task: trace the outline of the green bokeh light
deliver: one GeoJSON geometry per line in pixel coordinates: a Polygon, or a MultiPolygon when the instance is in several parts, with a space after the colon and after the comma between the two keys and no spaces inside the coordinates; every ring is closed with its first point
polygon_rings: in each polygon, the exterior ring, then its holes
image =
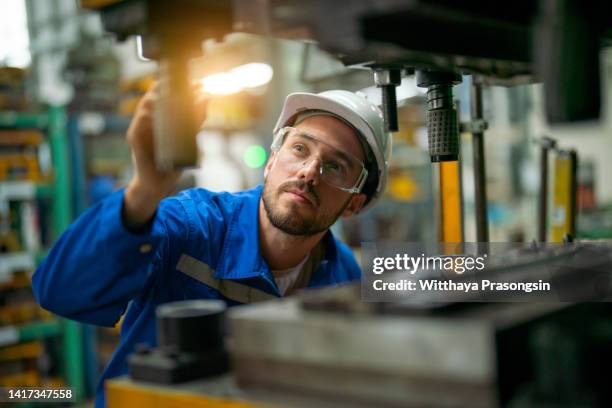
{"type": "Polygon", "coordinates": [[[243,158],[246,165],[251,168],[259,168],[264,166],[267,157],[266,150],[262,146],[258,145],[253,145],[248,147],[245,152],[243,158]]]}

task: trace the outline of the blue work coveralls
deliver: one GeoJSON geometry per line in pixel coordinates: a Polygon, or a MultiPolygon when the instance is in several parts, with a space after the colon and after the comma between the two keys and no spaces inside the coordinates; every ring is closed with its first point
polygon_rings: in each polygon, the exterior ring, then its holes
{"type": "MultiPolygon", "coordinates": [[[[33,290],[40,305],[56,314],[88,324],[113,327],[125,313],[121,328],[121,340],[102,376],[97,390],[96,407],[105,406],[103,383],[106,379],[126,374],[128,370],[126,358],[139,343],[157,346],[155,312],[157,305],[172,301],[192,299],[223,299],[230,305],[242,304],[281,296],[266,262],[260,254],[258,232],[258,215],[262,186],[236,193],[215,193],[202,189],[189,189],[160,203],[153,221],[145,231],[134,233],[124,227],[121,216],[124,191],[118,191],[88,210],[67,229],[33,275],[33,290]]],[[[316,287],[360,279],[361,272],[350,250],[328,231],[322,241],[323,254],[318,266],[313,268],[308,286],[316,287]]]]}

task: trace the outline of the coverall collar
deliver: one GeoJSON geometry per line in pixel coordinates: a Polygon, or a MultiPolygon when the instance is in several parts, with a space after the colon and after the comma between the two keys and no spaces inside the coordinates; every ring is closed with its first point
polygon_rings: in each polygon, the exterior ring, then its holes
{"type": "MultiPolygon", "coordinates": [[[[227,230],[220,259],[214,274],[215,279],[245,279],[270,274],[269,266],[260,252],[259,231],[259,204],[264,185],[258,185],[257,187],[246,192],[246,199],[238,202],[239,207],[235,211],[227,230]]],[[[335,259],[337,250],[332,233],[329,229],[322,239],[325,250],[324,263],[335,259]]]]}

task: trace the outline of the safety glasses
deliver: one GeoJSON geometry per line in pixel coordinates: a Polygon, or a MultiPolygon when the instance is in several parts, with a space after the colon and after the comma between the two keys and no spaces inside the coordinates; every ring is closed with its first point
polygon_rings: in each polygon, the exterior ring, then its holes
{"type": "Polygon", "coordinates": [[[283,163],[291,169],[296,171],[306,166],[314,160],[318,160],[319,172],[321,179],[328,184],[341,190],[352,194],[361,192],[367,178],[368,172],[363,162],[348,152],[342,151],[314,136],[294,127],[283,127],[276,132],[272,148],[276,153],[277,160],[283,163]]]}

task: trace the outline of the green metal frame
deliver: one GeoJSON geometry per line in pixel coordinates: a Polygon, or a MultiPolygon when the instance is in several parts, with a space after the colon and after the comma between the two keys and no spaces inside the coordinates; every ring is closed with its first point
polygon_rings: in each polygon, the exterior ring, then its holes
{"type": "MultiPolygon", "coordinates": [[[[59,106],[51,106],[47,112],[43,113],[0,112],[0,128],[32,128],[46,130],[51,151],[54,175],[53,182],[50,188],[52,203],[52,220],[53,237],[55,241],[69,225],[72,219],[70,172],[68,158],[68,143],[66,131],[66,115],[64,109],[59,106]]],[[[61,335],[62,341],[62,373],[68,386],[72,388],[77,401],[83,400],[85,396],[84,371],[84,361],[82,337],[82,324],[66,319],[58,319],[57,321],[33,324],[26,327],[24,332],[20,339],[41,336],[61,335]]]]}
{"type": "MultiPolygon", "coordinates": [[[[72,219],[70,173],[68,158],[68,144],[66,132],[66,115],[64,109],[60,107],[54,106],[49,109],[48,118],[48,134],[51,151],[54,174],[53,185],[53,221],[54,241],[69,226],[72,219]]],[[[81,325],[74,321],[62,319],[63,333],[63,362],[64,374],[68,384],[72,387],[78,402],[83,398],[85,389],[84,380],[84,362],[81,325]]]]}
{"type": "Polygon", "coordinates": [[[61,328],[58,319],[53,319],[51,320],[31,323],[23,326],[19,327],[19,342],[25,342],[59,335],[61,332],[61,328]]]}

